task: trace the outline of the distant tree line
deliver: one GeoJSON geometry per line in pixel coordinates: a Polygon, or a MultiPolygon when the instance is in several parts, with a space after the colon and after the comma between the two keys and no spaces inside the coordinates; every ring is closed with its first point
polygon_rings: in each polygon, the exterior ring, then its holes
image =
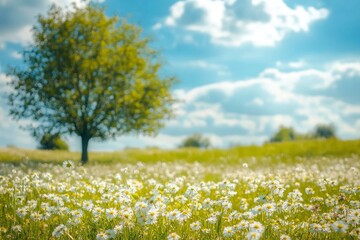
{"type": "Polygon", "coordinates": [[[270,142],[276,142],[293,141],[300,140],[315,139],[319,139],[336,138],[336,134],[335,127],[331,124],[319,124],[315,126],[315,127],[311,132],[304,134],[299,133],[294,130],[294,128],[290,127],[280,126],[278,131],[270,138],[270,142]]]}
{"type": "MultiPolygon", "coordinates": [[[[277,132],[270,138],[269,142],[279,142],[292,141],[314,139],[319,139],[336,138],[336,134],[335,127],[330,124],[320,124],[316,125],[312,131],[304,134],[296,132],[293,127],[280,126],[277,132]]],[[[40,140],[40,149],[57,150],[68,150],[69,148],[66,142],[62,140],[60,135],[58,134],[53,135],[49,134],[44,134],[40,140]]],[[[185,138],[178,146],[180,148],[197,148],[206,149],[211,147],[211,142],[209,138],[202,135],[203,134],[195,133],[185,138]]]]}

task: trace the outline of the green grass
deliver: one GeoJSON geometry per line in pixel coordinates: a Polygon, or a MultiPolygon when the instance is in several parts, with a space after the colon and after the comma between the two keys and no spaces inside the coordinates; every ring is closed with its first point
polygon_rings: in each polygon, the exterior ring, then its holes
{"type": "Polygon", "coordinates": [[[10,148],[0,149],[0,239],[112,239],[105,233],[121,227],[113,239],[169,239],[173,236],[182,239],[247,239],[248,234],[255,232],[252,224],[261,224],[261,239],[278,239],[284,234],[294,239],[356,239],[360,223],[351,222],[352,217],[360,213],[360,141],[343,141],[331,139],[329,140],[286,142],[261,146],[246,146],[227,149],[211,149],[207,150],[191,149],[161,150],[153,149],[137,150],[133,149],[114,152],[90,152],[90,163],[84,167],[61,163],[69,159],[80,162],[80,152],[32,150],[10,148]],[[151,222],[144,223],[142,218],[150,220],[150,210],[155,211],[157,217],[151,222]],[[200,222],[201,229],[194,231],[191,225],[200,222]],[[247,227],[240,228],[241,221],[246,221],[247,227]],[[171,219],[172,212],[177,212],[177,218],[171,219]],[[343,230],[337,229],[338,224],[346,226],[343,230]],[[269,212],[265,206],[270,204],[273,210],[269,212]],[[62,231],[56,231],[60,226],[67,227],[62,231]],[[112,215],[107,212],[115,210],[116,214],[112,215]],[[86,203],[94,205],[90,208],[86,207],[86,203]],[[138,206],[145,203],[145,209],[138,206]],[[210,199],[211,205],[204,204],[210,199]],[[215,222],[209,220],[215,217],[215,222]],[[230,235],[226,232],[230,229],[230,235]]]}
{"type": "MultiPolygon", "coordinates": [[[[360,140],[344,141],[333,139],[328,140],[315,140],[264,144],[263,146],[240,146],[227,149],[207,149],[209,150],[193,149],[159,150],[160,149],[133,149],[114,152],[89,152],[89,165],[119,163],[130,164],[139,162],[148,163],[155,163],[160,161],[171,162],[176,162],[178,161],[192,163],[197,162],[211,164],[218,164],[219,162],[229,164],[236,164],[240,162],[252,162],[255,157],[257,164],[293,164],[304,158],[335,157],[343,157],[360,156],[360,140]]],[[[18,164],[29,161],[40,163],[60,163],[69,159],[76,161],[80,161],[80,152],[35,150],[31,150],[12,148],[4,148],[0,150],[0,162],[18,164]]]]}

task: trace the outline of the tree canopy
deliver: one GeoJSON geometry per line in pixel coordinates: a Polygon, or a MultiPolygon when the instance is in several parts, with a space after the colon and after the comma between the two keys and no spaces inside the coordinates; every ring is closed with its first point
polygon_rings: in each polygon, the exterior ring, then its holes
{"type": "Polygon", "coordinates": [[[159,72],[162,67],[159,52],[150,47],[151,40],[143,35],[140,27],[131,24],[122,18],[106,16],[103,8],[98,5],[89,3],[86,7],[81,8],[74,5],[74,10],[67,11],[55,5],[50,8],[46,15],[40,15],[36,24],[33,29],[33,43],[23,51],[23,66],[11,68],[8,73],[12,78],[10,84],[14,90],[9,96],[10,114],[16,119],[32,119],[34,124],[28,127],[36,137],[46,134],[76,134],[82,138],[82,163],[86,163],[88,159],[87,148],[90,139],[104,140],[132,132],[138,134],[156,134],[159,128],[163,126],[164,120],[172,116],[171,105],[174,101],[170,91],[175,79],[171,77],[163,77],[159,72]]]}

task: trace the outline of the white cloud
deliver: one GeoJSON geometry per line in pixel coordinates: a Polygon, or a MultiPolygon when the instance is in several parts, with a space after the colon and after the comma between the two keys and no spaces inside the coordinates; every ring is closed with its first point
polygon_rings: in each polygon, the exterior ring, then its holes
{"type": "Polygon", "coordinates": [[[176,27],[184,29],[187,31],[201,33],[209,36],[213,43],[228,46],[240,46],[249,43],[255,46],[274,46],[284,38],[289,32],[307,32],[313,22],[326,18],[330,12],[327,9],[321,8],[297,6],[294,8],[289,7],[283,0],[234,0],[230,1],[220,0],[185,0],[177,2],[171,6],[170,13],[163,22],[155,24],[153,29],[159,29],[163,27],[176,27]]]}
{"type": "MultiPolygon", "coordinates": [[[[157,137],[143,137],[127,136],[103,143],[91,142],[91,150],[114,150],[126,147],[133,147],[158,146],[164,148],[172,148],[177,146],[183,138],[192,133],[199,132],[209,137],[215,146],[224,147],[235,144],[260,144],[269,138],[277,129],[280,125],[291,126],[301,132],[309,132],[317,123],[331,123],[335,124],[339,137],[348,139],[360,137],[360,125],[358,119],[360,115],[360,97],[355,101],[348,101],[346,97],[349,93],[344,89],[341,95],[336,95],[333,91],[350,79],[351,83],[350,87],[355,88],[359,86],[360,72],[360,61],[340,61],[330,63],[321,68],[291,69],[284,71],[274,68],[267,68],[256,77],[232,82],[228,81],[204,85],[189,90],[183,89],[176,90],[174,94],[180,101],[173,106],[178,117],[170,121],[157,137]]],[[[14,143],[18,142],[24,145],[26,141],[30,143],[34,141],[22,131],[17,130],[16,135],[12,135],[11,141],[0,136],[0,143],[14,143]]],[[[0,109],[0,130],[15,129],[18,125],[6,116],[5,111],[0,109]]],[[[0,82],[5,83],[10,79],[0,72],[0,82]]],[[[77,138],[75,149],[80,150],[80,142],[77,138]]],[[[203,62],[194,62],[199,66],[205,65],[209,63],[203,62]]]]}
{"type": "Polygon", "coordinates": [[[307,66],[307,62],[301,59],[301,60],[296,61],[284,62],[280,61],[276,61],[275,65],[277,68],[284,69],[299,69],[303,68],[307,66]]]}
{"type": "Polygon", "coordinates": [[[12,52],[11,53],[11,57],[15,58],[16,59],[21,59],[22,57],[22,55],[18,52],[14,51],[12,52]]]}
{"type": "Polygon", "coordinates": [[[304,67],[306,64],[306,62],[302,60],[298,60],[300,61],[290,62],[288,63],[289,67],[296,69],[304,67]]]}
{"type": "Polygon", "coordinates": [[[1,88],[0,94],[0,98],[4,96],[1,95],[8,92],[12,89],[8,86],[9,81],[10,83],[11,78],[5,74],[0,71],[0,90],[1,88]]]}
{"type": "Polygon", "coordinates": [[[10,83],[11,78],[5,74],[1,72],[0,73],[0,84],[4,84],[5,86],[9,81],[10,83]]]}
{"type": "MultiPolygon", "coordinates": [[[[289,70],[285,72],[274,68],[265,69],[258,77],[231,82],[222,82],[204,85],[190,90],[176,90],[176,96],[182,100],[182,114],[168,127],[182,128],[185,122],[192,123],[187,126],[195,131],[200,130],[205,134],[213,134],[222,139],[236,131],[242,136],[253,136],[253,139],[262,139],[255,137],[272,134],[280,125],[291,126],[301,132],[308,132],[318,123],[333,123],[337,128],[340,137],[349,138],[360,137],[360,128],[353,118],[360,115],[360,97],[356,103],[346,101],[346,90],[340,95],[334,95],[332,91],[342,85],[344,81],[348,81],[348,77],[360,76],[360,61],[328,63],[324,68],[296,69],[289,70]]],[[[355,78],[351,80],[355,88],[360,85],[355,78]]],[[[223,140],[223,144],[230,143],[223,140]]]]}
{"type": "Polygon", "coordinates": [[[227,67],[223,65],[211,63],[207,61],[203,60],[193,60],[189,61],[183,62],[178,62],[174,64],[175,67],[186,68],[193,68],[200,69],[208,71],[208,70],[213,71],[219,76],[222,77],[229,77],[231,74],[227,67]]]}
{"type": "Polygon", "coordinates": [[[253,104],[259,106],[263,106],[264,105],[264,101],[260,98],[254,98],[252,102],[253,104]]]}
{"type": "MultiPolygon", "coordinates": [[[[12,43],[24,45],[28,44],[32,41],[32,37],[31,30],[36,21],[36,16],[46,13],[49,6],[54,3],[62,7],[67,7],[70,11],[71,7],[71,3],[75,3],[78,6],[85,6],[86,1],[80,0],[12,0],[10,1],[4,1],[0,2],[0,49],[4,48],[7,43],[12,43]]],[[[95,2],[102,2],[103,0],[99,1],[99,0],[95,2]]]]}

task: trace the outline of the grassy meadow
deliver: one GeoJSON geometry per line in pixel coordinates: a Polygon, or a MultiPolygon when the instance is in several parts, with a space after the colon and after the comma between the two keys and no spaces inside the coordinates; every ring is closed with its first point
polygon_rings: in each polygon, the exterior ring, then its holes
{"type": "Polygon", "coordinates": [[[11,148],[0,149],[0,239],[360,239],[360,141],[342,141],[334,139],[326,140],[303,141],[209,150],[189,149],[168,150],[150,149],[139,150],[133,149],[107,153],[91,152],[89,165],[80,166],[80,153],[76,152],[30,150],[11,148]]]}

